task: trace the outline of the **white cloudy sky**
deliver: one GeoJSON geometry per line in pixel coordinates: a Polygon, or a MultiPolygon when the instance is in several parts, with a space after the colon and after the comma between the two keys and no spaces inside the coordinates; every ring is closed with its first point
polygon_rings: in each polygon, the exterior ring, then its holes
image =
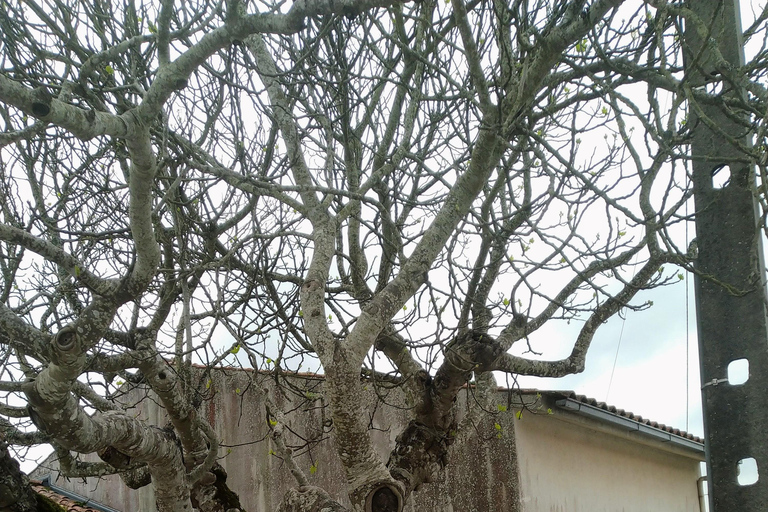
{"type": "MultiPolygon", "coordinates": [[[[646,311],[630,312],[622,318],[616,315],[597,331],[587,358],[585,371],[581,374],[557,379],[521,378],[518,383],[523,387],[533,387],[544,389],[572,390],[650,419],[703,436],[694,295],[692,275],[684,280],[663,288],[639,294],[634,302],[652,300],[654,305],[646,311]],[[688,317],[686,322],[686,284],[688,288],[688,317]]],[[[560,352],[548,351],[548,358],[567,356],[580,326],[551,325],[532,341],[534,349],[558,345],[560,352]]]]}

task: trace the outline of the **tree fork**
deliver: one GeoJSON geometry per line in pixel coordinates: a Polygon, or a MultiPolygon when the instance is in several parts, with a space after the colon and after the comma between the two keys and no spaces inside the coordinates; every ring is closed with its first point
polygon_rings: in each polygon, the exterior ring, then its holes
{"type": "MultiPolygon", "coordinates": [[[[710,512],[755,512],[768,510],[768,444],[765,437],[768,420],[768,336],[766,317],[765,271],[754,191],[755,179],[752,166],[743,150],[735,144],[724,141],[725,135],[746,146],[749,142],[744,124],[738,122],[739,115],[712,104],[696,104],[690,100],[689,121],[693,131],[691,146],[698,249],[696,291],[700,361],[710,512]],[[738,359],[746,359],[752,371],[744,385],[730,385],[727,378],[729,364],[738,359]],[[755,485],[741,486],[738,481],[740,462],[750,458],[755,460],[762,477],[755,485]],[[716,172],[729,172],[731,181],[720,189],[712,183],[716,172]]],[[[710,82],[724,79],[722,87],[735,87],[728,95],[737,96],[744,94],[727,75],[744,63],[738,0],[691,0],[688,4],[691,14],[685,18],[686,67],[693,87],[700,88],[710,82]]]]}

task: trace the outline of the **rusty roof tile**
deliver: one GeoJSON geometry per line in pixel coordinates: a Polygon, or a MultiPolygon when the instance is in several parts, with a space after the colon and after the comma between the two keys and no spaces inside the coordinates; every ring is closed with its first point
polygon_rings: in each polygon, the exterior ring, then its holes
{"type": "Polygon", "coordinates": [[[89,506],[88,502],[77,501],[62,495],[47,487],[40,481],[31,479],[30,484],[33,490],[38,494],[45,497],[64,508],[68,512],[101,512],[100,509],[89,506]]]}

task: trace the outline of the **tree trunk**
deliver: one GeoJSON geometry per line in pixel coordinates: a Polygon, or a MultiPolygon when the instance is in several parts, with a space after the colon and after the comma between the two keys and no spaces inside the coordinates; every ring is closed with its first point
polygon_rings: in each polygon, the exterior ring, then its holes
{"type": "Polygon", "coordinates": [[[21,472],[19,464],[10,454],[8,449],[8,445],[0,440],[0,511],[5,512],[34,512],[38,511],[36,494],[29,485],[29,481],[25,474],[21,472]]]}

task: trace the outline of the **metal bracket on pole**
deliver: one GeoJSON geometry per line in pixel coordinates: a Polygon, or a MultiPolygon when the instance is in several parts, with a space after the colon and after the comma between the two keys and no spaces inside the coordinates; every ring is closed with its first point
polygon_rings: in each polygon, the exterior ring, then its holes
{"type": "Polygon", "coordinates": [[[709,386],[716,386],[720,384],[721,383],[727,383],[729,379],[712,379],[711,381],[704,383],[701,387],[702,390],[709,386]]]}

